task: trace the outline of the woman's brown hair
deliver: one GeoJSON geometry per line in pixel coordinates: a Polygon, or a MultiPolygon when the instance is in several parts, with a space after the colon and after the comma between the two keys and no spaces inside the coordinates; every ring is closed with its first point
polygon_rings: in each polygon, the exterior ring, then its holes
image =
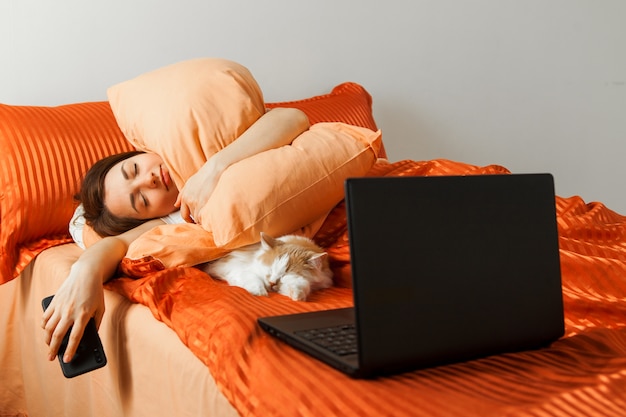
{"type": "Polygon", "coordinates": [[[144,153],[140,151],[132,151],[113,155],[100,160],[93,165],[86,174],[81,185],[81,189],[75,197],[84,206],[84,215],[87,225],[91,226],[96,233],[103,237],[108,236],[118,235],[144,223],[146,220],[115,216],[107,208],[104,203],[104,196],[105,192],[104,181],[107,174],[116,164],[133,156],[144,153]]]}

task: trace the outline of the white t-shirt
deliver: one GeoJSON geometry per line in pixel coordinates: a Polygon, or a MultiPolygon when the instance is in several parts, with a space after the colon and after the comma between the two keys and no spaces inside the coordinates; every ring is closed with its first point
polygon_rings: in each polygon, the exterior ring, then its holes
{"type": "MultiPolygon", "coordinates": [[[[83,230],[86,224],[86,221],[84,217],[84,209],[81,203],[76,209],[69,224],[69,231],[76,244],[83,249],[85,249],[85,245],[83,239],[83,230]]],[[[167,224],[180,224],[185,222],[180,213],[180,211],[175,211],[167,216],[159,218],[167,224]]]]}

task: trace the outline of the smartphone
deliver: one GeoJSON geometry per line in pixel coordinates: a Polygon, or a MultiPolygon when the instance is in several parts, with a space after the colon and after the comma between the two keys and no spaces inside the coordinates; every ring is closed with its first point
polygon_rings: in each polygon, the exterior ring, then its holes
{"type": "MultiPolygon", "coordinates": [[[[72,329],[70,328],[64,337],[58,352],[58,357],[63,374],[66,378],[70,378],[104,367],[107,361],[102,344],[95,325],[95,321],[92,317],[86,326],[75,355],[70,362],[66,363],[62,359],[67,347],[69,336],[72,329]]],[[[49,296],[42,300],[42,305],[45,312],[53,297],[49,296]]]]}

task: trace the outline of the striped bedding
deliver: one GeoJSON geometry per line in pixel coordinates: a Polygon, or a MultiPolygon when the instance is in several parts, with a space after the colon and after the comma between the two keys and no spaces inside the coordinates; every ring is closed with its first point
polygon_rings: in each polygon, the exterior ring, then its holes
{"type": "MultiPolygon", "coordinates": [[[[283,296],[255,297],[242,290],[217,281],[195,268],[175,268],[156,271],[148,264],[130,266],[143,277],[136,279],[121,277],[108,284],[109,288],[150,308],[154,316],[172,328],[189,348],[209,369],[224,395],[242,416],[548,416],[582,415],[623,416],[626,408],[626,217],[619,215],[600,203],[586,203],[579,197],[556,197],[566,328],[566,335],[546,349],[508,354],[371,380],[354,380],[265,334],[255,322],[261,316],[352,306],[349,259],[344,207],[341,203],[331,213],[315,239],[329,251],[337,286],[313,294],[309,302],[295,302],[283,296]]],[[[501,166],[480,167],[446,160],[377,163],[369,175],[478,175],[509,172],[501,166]]]]}

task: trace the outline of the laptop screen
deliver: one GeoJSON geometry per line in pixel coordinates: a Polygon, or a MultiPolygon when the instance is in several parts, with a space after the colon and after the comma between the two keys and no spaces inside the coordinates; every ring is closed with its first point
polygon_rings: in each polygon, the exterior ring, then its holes
{"type": "Polygon", "coordinates": [[[346,196],[357,326],[359,330],[361,363],[373,368],[400,365],[416,359],[427,364],[480,356],[493,352],[530,348],[557,338],[563,333],[563,314],[553,178],[549,173],[481,176],[356,178],[346,181],[346,196]]]}

